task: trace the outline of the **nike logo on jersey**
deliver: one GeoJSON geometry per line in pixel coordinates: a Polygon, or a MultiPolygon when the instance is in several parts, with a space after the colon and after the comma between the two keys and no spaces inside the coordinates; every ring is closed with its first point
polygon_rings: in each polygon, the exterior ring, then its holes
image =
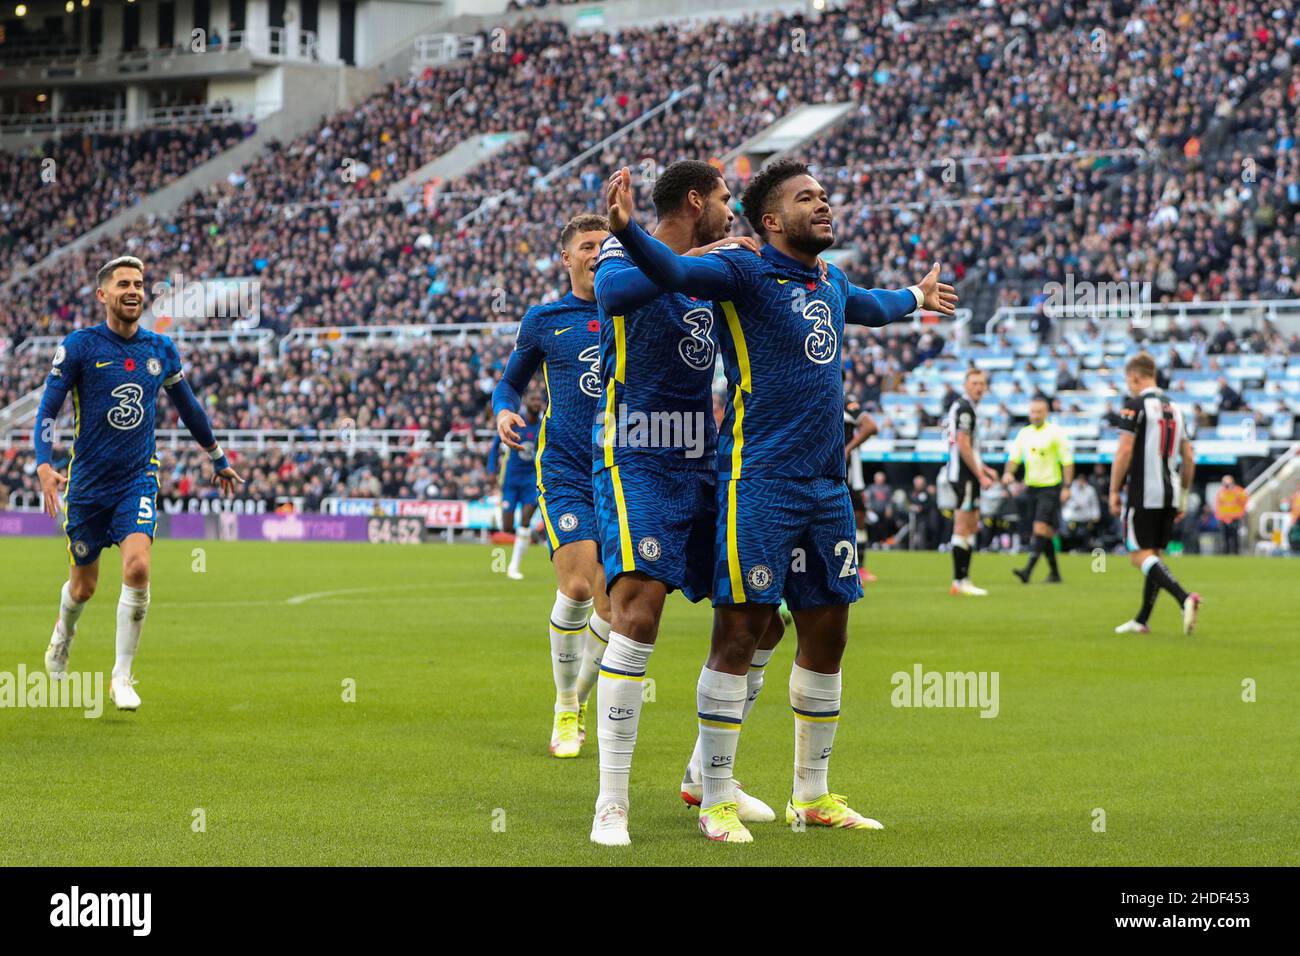
{"type": "Polygon", "coordinates": [[[96,368],[102,368],[113,364],[113,361],[103,362],[98,362],[94,363],[96,368]]]}
{"type": "Polygon", "coordinates": [[[553,335],[558,336],[572,329],[574,327],[565,327],[567,328],[554,330],[553,335]]]}

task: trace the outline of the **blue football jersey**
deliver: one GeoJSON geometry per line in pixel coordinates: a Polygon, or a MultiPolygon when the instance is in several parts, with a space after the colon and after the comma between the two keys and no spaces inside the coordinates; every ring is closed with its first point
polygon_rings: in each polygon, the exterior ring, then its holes
{"type": "Polygon", "coordinates": [[[70,392],[74,406],[75,434],[68,470],[67,501],[74,503],[87,503],[115,497],[158,468],[155,452],[155,425],[160,387],[174,385],[182,376],[180,357],[174,343],[167,337],[139,327],[132,339],[122,338],[104,323],[70,333],[56,350],[46,384],[60,399],[70,392]]]}
{"type": "Polygon", "coordinates": [[[709,254],[723,260],[735,275],[738,295],[715,304],[723,362],[728,384],[728,404],[720,431],[718,461],[723,480],[745,476],[843,478],[846,470],[842,421],[843,399],[842,347],[849,283],[842,270],[830,265],[825,276],[765,245],[760,256],[743,249],[722,249],[709,254]]]}
{"type": "Polygon", "coordinates": [[[535,461],[538,484],[543,488],[549,475],[588,482],[591,468],[590,426],[601,390],[599,324],[596,302],[584,300],[570,292],[557,301],[530,308],[523,317],[505,376],[522,394],[538,365],[542,369],[548,402],[538,430],[535,461]]]}
{"type": "Polygon", "coordinates": [[[655,287],[627,257],[616,237],[605,239],[597,262],[596,289],[600,309],[600,358],[603,381],[603,398],[597,409],[592,434],[592,468],[597,471],[638,458],[676,469],[711,470],[716,467],[718,436],[711,398],[717,351],[713,302],[679,293],[664,292],[655,287]]]}

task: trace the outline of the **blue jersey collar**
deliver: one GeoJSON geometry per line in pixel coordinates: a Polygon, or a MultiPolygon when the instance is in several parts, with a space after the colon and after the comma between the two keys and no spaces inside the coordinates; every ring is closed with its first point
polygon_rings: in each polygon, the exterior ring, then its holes
{"type": "Polygon", "coordinates": [[[811,278],[820,278],[820,270],[815,266],[810,267],[801,262],[786,255],[778,250],[772,244],[766,244],[762,247],[761,254],[764,259],[785,270],[792,271],[811,278]]]}

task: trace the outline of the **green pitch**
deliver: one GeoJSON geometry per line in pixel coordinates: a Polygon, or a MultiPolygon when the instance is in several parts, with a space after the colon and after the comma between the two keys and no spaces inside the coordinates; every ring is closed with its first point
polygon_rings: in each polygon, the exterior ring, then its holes
{"type": "MultiPolygon", "coordinates": [[[[597,848],[587,841],[598,775],[593,719],[582,757],[560,762],[547,755],[552,695],[546,621],[554,590],[544,549],[529,552],[524,583],[497,574],[489,547],[203,543],[202,570],[190,543],[166,541],[155,549],[152,605],[136,666],[142,710],[87,719],[74,709],[0,709],[0,864],[718,864],[1300,864],[1295,828],[1300,652],[1295,613],[1297,564],[1278,560],[1185,558],[1170,562],[1177,576],[1207,599],[1199,632],[1184,639],[1172,600],[1163,594],[1149,636],[1113,636],[1111,629],[1136,611],[1139,574],[1116,556],[1097,572],[1083,555],[1063,559],[1064,587],[1023,586],[1009,575],[1013,559],[976,555],[973,577],[992,592],[988,599],[950,598],[946,555],[875,554],[870,563],[881,579],[852,613],[843,716],[831,769],[831,787],[886,824],[885,832],[795,832],[779,823],[756,827],[752,846],[722,846],[704,841],[676,789],[693,741],[695,681],[705,653],[711,612],[672,596],[650,672],[655,700],[646,704],[633,774],[631,848],[597,848]],[[999,673],[998,715],[983,719],[975,709],[895,708],[891,675],[923,670],[999,673]]],[[[0,542],[0,673],[40,669],[66,567],[58,540],[11,539],[0,542]]],[[[741,741],[737,775],[780,811],[788,794],[792,735],[786,690],[793,634],[778,651],[741,741]]],[[[120,566],[107,551],[98,593],[81,620],[70,670],[110,670],[120,566]]]]}

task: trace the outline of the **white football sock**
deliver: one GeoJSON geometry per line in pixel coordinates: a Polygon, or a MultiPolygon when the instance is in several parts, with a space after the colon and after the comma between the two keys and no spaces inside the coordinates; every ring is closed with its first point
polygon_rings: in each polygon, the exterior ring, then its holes
{"type": "Polygon", "coordinates": [[[744,708],[744,715],[746,719],[764,685],[765,669],[775,651],[775,647],[770,649],[756,649],[751,660],[751,664],[746,676],[747,684],[747,696],[744,708]]]}
{"type": "Polygon", "coordinates": [[[701,672],[697,687],[697,702],[699,726],[698,742],[703,786],[701,806],[707,808],[724,801],[734,800],[733,770],[747,694],[746,677],[713,670],[705,666],[701,672]]]}
{"type": "Polygon", "coordinates": [[[85,602],[78,603],[72,600],[70,592],[70,582],[65,582],[61,590],[59,620],[62,625],[65,636],[69,637],[73,636],[78,621],[85,607],[85,602]]]}
{"type": "MultiPolygon", "coordinates": [[[[748,691],[743,710],[742,721],[746,719],[764,684],[765,669],[776,649],[755,649],[746,678],[748,691]]],[[[701,770],[700,739],[698,735],[682,784],[702,782],[701,770]]]]}
{"type": "Polygon", "coordinates": [[[577,712],[578,706],[576,683],[582,660],[582,643],[592,605],[592,600],[576,601],[557,590],[556,599],[551,612],[549,629],[553,675],[556,689],[555,712],[577,712]]]}
{"type": "Polygon", "coordinates": [[[610,624],[593,611],[588,622],[582,664],[578,675],[576,689],[579,705],[586,704],[598,678],[600,663],[609,638],[610,624]]]}
{"type": "Polygon", "coordinates": [[[112,676],[131,675],[133,660],[137,650],[144,622],[150,602],[150,593],[148,585],[139,589],[123,584],[117,608],[116,655],[112,676]]]}
{"type": "Polygon", "coordinates": [[[511,560],[509,564],[509,570],[518,572],[523,556],[529,545],[529,535],[527,529],[517,533],[515,539],[513,547],[511,560]]]}
{"type": "Polygon", "coordinates": [[[810,801],[828,792],[828,763],[839,718],[841,698],[841,673],[824,674],[802,668],[797,663],[792,668],[789,689],[791,707],[794,712],[795,743],[793,795],[796,800],[810,801]]]}
{"type": "Polygon", "coordinates": [[[600,787],[596,809],[612,801],[629,807],[628,783],[641,712],[643,683],[647,663],[654,645],[640,643],[616,632],[611,632],[608,645],[603,654],[597,688],[597,734],[599,747],[600,787]]]}

